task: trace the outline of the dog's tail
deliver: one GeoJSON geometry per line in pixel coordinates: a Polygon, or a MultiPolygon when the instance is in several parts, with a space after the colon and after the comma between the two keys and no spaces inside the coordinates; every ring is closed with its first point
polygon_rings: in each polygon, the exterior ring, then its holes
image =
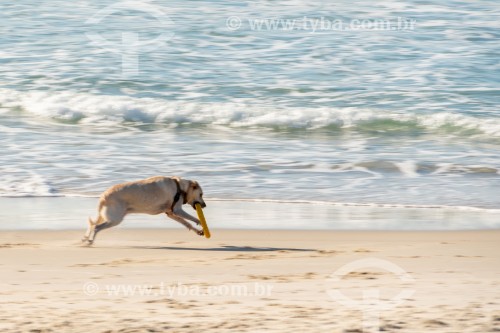
{"type": "Polygon", "coordinates": [[[97,225],[97,221],[94,221],[90,216],[88,219],[89,226],[92,227],[97,225]]]}
{"type": "Polygon", "coordinates": [[[103,222],[103,218],[102,218],[100,213],[104,205],[102,201],[103,200],[100,200],[98,210],[98,215],[96,219],[97,220],[93,220],[90,216],[88,219],[89,226],[92,227],[100,224],[103,222]]]}
{"type": "Polygon", "coordinates": [[[96,220],[93,220],[90,216],[88,219],[89,226],[92,227],[98,225],[102,222],[102,217],[100,216],[98,216],[96,220]]]}

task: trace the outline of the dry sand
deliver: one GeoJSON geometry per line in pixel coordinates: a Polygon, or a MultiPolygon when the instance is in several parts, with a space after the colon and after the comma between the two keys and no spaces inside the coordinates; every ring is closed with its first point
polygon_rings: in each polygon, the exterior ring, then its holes
{"type": "MultiPolygon", "coordinates": [[[[0,231],[0,332],[331,332],[362,332],[363,324],[363,295],[374,298],[391,306],[390,300],[404,290],[413,293],[394,308],[380,310],[379,329],[385,332],[500,332],[500,231],[432,232],[243,231],[212,230],[213,238],[208,240],[183,230],[151,230],[118,229],[102,232],[92,249],[78,246],[82,231],[0,231]],[[390,273],[392,263],[409,275],[390,273]],[[345,267],[345,271],[338,271],[342,266],[360,263],[360,267],[345,267]],[[335,291],[349,299],[344,304],[335,291]]],[[[375,324],[377,310],[370,309],[371,320],[364,323],[375,324]]]]}

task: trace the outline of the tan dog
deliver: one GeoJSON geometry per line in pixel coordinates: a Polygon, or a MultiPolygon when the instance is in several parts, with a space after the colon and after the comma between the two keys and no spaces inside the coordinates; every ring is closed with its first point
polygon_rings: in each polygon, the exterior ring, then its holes
{"type": "Polygon", "coordinates": [[[89,217],[89,226],[85,235],[82,241],[88,245],[92,244],[98,232],[103,230],[120,224],[126,215],[132,213],[141,213],[154,215],[165,213],[169,217],[182,224],[189,230],[192,230],[199,235],[203,235],[203,231],[195,228],[188,222],[185,219],[192,221],[199,225],[201,221],[182,210],[182,205],[188,203],[194,208],[197,202],[204,208],[206,205],[203,199],[203,192],[199,184],[195,181],[188,180],[177,177],[169,177],[157,176],[142,180],[120,184],[113,186],[104,192],[100,197],[98,212],[98,218],[94,221],[89,217]]]}

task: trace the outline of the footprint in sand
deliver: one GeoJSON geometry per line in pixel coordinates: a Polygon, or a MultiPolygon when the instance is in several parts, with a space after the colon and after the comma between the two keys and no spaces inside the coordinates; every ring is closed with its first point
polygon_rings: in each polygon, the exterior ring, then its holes
{"type": "Polygon", "coordinates": [[[9,248],[26,247],[38,247],[39,245],[40,244],[28,243],[2,243],[4,244],[0,244],[0,248],[9,248]]]}
{"type": "Polygon", "coordinates": [[[223,260],[262,260],[275,258],[278,256],[270,254],[264,255],[252,255],[242,254],[238,254],[238,255],[226,258],[223,260]]]}
{"type": "Polygon", "coordinates": [[[109,262],[99,263],[80,264],[76,264],[69,267],[84,267],[101,266],[118,267],[116,266],[132,265],[143,264],[152,263],[156,261],[154,260],[138,260],[125,258],[125,259],[114,260],[109,262]]]}
{"type": "Polygon", "coordinates": [[[351,272],[343,277],[344,279],[355,278],[360,278],[368,280],[372,280],[377,279],[377,277],[385,274],[386,273],[376,272],[361,271],[359,272],[351,272]]]}
{"type": "Polygon", "coordinates": [[[306,272],[308,273],[297,275],[250,275],[246,276],[250,279],[257,280],[273,280],[279,282],[286,282],[295,281],[303,279],[312,279],[316,277],[318,273],[310,272],[306,272]]]}
{"type": "Polygon", "coordinates": [[[440,320],[434,319],[432,320],[428,320],[424,322],[426,328],[427,327],[443,327],[448,326],[448,323],[445,322],[440,320]]]}
{"type": "Polygon", "coordinates": [[[352,252],[359,253],[369,253],[376,252],[368,249],[360,248],[355,250],[352,252]]]}

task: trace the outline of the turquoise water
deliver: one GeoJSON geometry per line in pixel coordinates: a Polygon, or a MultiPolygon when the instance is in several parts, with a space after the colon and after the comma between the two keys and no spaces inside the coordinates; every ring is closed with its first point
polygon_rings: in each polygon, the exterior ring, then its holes
{"type": "Polygon", "coordinates": [[[323,2],[288,1],[247,3],[230,1],[199,2],[191,1],[151,1],[141,8],[128,2],[90,1],[85,2],[9,0],[0,2],[0,196],[95,196],[114,183],[158,175],[179,175],[200,180],[208,197],[418,205],[442,205],[499,208],[500,164],[500,5],[495,1],[393,1],[323,2]],[[413,29],[381,30],[348,28],[351,20],[388,20],[395,23],[400,18],[415,21],[413,29]],[[346,29],[305,30],[303,22],[322,22],[345,22],[346,29]],[[262,24],[259,30],[254,23],[273,18],[297,23],[292,29],[262,24]],[[91,36],[102,36],[110,45],[95,44],[91,36]],[[134,45],[145,41],[158,39],[154,45],[134,45]]]}

